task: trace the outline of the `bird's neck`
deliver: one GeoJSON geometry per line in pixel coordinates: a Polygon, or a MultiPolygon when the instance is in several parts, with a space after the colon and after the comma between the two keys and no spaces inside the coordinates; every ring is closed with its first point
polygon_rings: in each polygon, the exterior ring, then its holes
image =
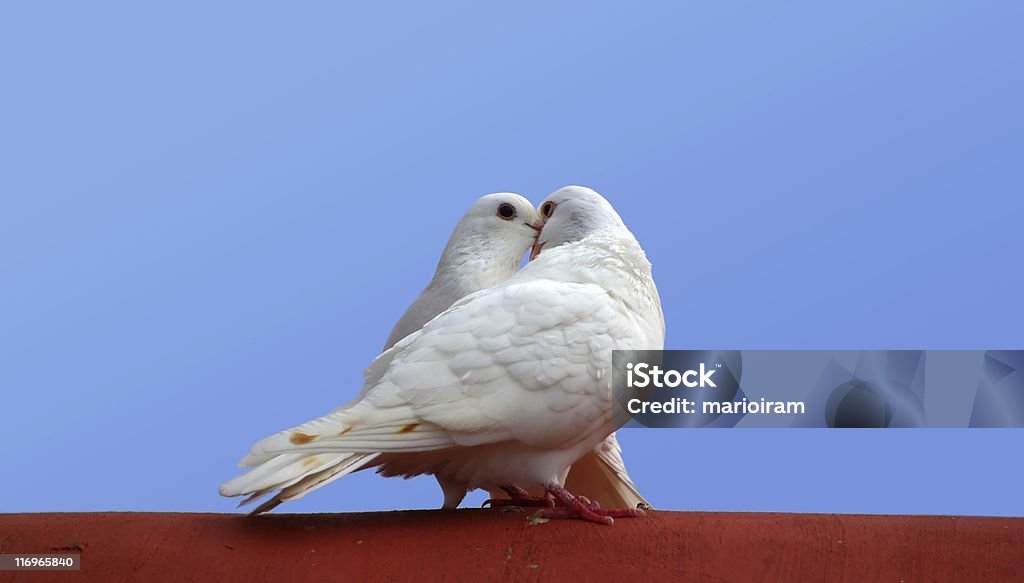
{"type": "Polygon", "coordinates": [[[443,252],[434,275],[433,282],[441,282],[459,287],[465,293],[470,293],[496,285],[511,277],[517,270],[520,257],[513,257],[506,251],[507,244],[497,244],[491,237],[470,235],[461,237],[458,245],[449,245],[443,252]]]}

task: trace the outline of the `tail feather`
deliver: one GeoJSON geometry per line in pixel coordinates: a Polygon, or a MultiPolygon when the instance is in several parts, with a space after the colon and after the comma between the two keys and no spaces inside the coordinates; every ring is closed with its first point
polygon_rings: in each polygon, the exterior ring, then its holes
{"type": "MultiPolygon", "coordinates": [[[[298,499],[315,490],[351,473],[364,468],[381,454],[352,454],[339,456],[332,465],[314,473],[308,474],[298,480],[283,488],[275,495],[254,509],[249,515],[257,515],[270,511],[281,503],[298,499]]],[[[254,493],[246,502],[253,500],[267,492],[254,493]]]]}
{"type": "Polygon", "coordinates": [[[571,492],[597,501],[603,506],[611,508],[636,508],[640,505],[650,508],[651,506],[643,497],[627,473],[621,454],[621,449],[613,433],[604,442],[575,462],[570,469],[564,486],[571,492]]]}
{"type": "Polygon", "coordinates": [[[305,476],[317,471],[327,465],[337,463],[339,458],[344,458],[352,454],[320,454],[290,453],[276,456],[252,468],[248,472],[230,480],[221,486],[220,493],[225,496],[237,496],[245,494],[253,494],[261,491],[280,489],[296,482],[305,476]]]}
{"type": "Polygon", "coordinates": [[[365,454],[377,452],[415,452],[432,451],[457,445],[446,430],[432,423],[425,422],[414,414],[406,407],[392,407],[374,412],[375,417],[368,423],[363,417],[354,422],[350,419],[351,409],[342,409],[290,429],[282,431],[258,441],[240,463],[242,467],[258,466],[283,455],[300,453],[306,455],[317,453],[332,454],[342,452],[365,454]]]}
{"type": "Polygon", "coordinates": [[[289,453],[276,456],[254,467],[248,472],[229,481],[221,486],[220,491],[223,496],[249,496],[238,505],[244,506],[276,490],[281,490],[278,494],[256,509],[255,513],[265,512],[283,501],[295,499],[336,479],[362,468],[380,454],[348,453],[321,453],[317,454],[289,453]]]}
{"type": "MultiPolygon", "coordinates": [[[[285,455],[298,457],[284,467],[275,471],[269,475],[261,477],[259,481],[251,480],[248,489],[240,493],[251,494],[237,505],[243,507],[276,490],[287,488],[325,467],[332,467],[344,461],[351,454],[321,454],[315,455],[287,454],[285,455]]],[[[254,470],[261,468],[263,466],[257,466],[254,470]]]]}

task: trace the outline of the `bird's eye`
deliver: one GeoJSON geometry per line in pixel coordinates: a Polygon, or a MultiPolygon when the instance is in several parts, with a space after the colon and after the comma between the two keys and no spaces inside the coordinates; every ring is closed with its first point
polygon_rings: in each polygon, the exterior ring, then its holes
{"type": "Polygon", "coordinates": [[[497,207],[497,215],[504,220],[509,220],[513,219],[516,215],[516,211],[515,207],[511,204],[507,203],[503,203],[497,207]]]}
{"type": "Polygon", "coordinates": [[[557,204],[558,203],[550,202],[546,202],[541,206],[540,211],[541,214],[544,219],[550,218],[557,204]]]}

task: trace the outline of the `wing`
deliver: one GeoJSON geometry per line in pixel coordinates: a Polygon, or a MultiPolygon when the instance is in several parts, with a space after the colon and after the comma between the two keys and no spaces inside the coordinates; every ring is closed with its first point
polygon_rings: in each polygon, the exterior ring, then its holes
{"type": "Polygon", "coordinates": [[[356,401],[320,418],[255,443],[242,465],[256,465],[284,453],[361,453],[420,452],[514,440],[540,448],[561,448],[576,444],[593,430],[609,422],[611,350],[617,346],[629,346],[640,333],[624,305],[599,285],[536,279],[505,284],[466,297],[385,353],[368,369],[367,378],[376,381],[356,401]]]}

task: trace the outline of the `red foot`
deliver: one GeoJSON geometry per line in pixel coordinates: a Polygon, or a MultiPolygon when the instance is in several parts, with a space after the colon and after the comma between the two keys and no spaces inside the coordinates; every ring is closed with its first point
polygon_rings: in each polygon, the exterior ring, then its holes
{"type": "Polygon", "coordinates": [[[554,500],[549,496],[539,497],[530,495],[527,491],[515,486],[503,486],[502,489],[511,497],[508,499],[489,499],[484,502],[482,506],[490,506],[494,508],[505,507],[551,507],[555,506],[554,500]]]}
{"type": "Polygon", "coordinates": [[[643,510],[630,508],[622,509],[609,509],[601,508],[597,502],[593,502],[583,497],[577,497],[563,488],[556,486],[550,486],[545,489],[556,503],[554,507],[539,510],[534,516],[549,518],[578,518],[601,524],[614,525],[614,518],[639,517],[645,514],[643,510]]]}

